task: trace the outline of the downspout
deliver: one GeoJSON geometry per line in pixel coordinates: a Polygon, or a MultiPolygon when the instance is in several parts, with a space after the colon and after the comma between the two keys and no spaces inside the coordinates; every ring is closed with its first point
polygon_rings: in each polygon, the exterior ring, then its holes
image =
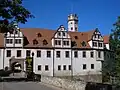
{"type": "MultiPolygon", "coordinates": [[[[55,44],[53,44],[53,78],[55,76],[54,65],[54,54],[55,48],[55,44]]],[[[55,40],[53,38],[54,42],[52,43],[55,43],[55,40]]]]}
{"type": "Polygon", "coordinates": [[[54,73],[54,47],[53,50],[53,78],[55,76],[54,73]]]}
{"type": "Polygon", "coordinates": [[[71,80],[73,77],[73,63],[72,52],[72,46],[71,48],[71,80]]]}
{"type": "Polygon", "coordinates": [[[3,50],[3,70],[4,68],[4,59],[5,51],[5,47],[3,50]]]}
{"type": "Polygon", "coordinates": [[[4,65],[5,55],[6,43],[6,36],[5,38],[6,34],[5,33],[4,38],[4,43],[3,54],[3,68],[4,70],[4,65]]]}

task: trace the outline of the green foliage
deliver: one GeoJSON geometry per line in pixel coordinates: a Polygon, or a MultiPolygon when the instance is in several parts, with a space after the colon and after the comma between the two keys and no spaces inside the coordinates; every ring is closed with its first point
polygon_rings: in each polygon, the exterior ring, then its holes
{"type": "Polygon", "coordinates": [[[112,32],[110,36],[110,48],[112,51],[111,55],[109,56],[113,57],[113,59],[107,60],[104,62],[103,67],[103,73],[107,76],[109,76],[108,80],[110,80],[110,75],[112,77],[116,77],[116,79],[115,84],[116,82],[119,86],[120,84],[120,17],[118,17],[118,19],[114,25],[112,26],[114,26],[114,30],[112,30],[112,32]]]}
{"type": "Polygon", "coordinates": [[[22,0],[0,0],[0,20],[1,18],[0,22],[0,26],[5,29],[10,27],[13,22],[21,23],[25,24],[25,21],[26,23],[28,18],[33,18],[34,17],[27,9],[22,6],[22,0]]]}

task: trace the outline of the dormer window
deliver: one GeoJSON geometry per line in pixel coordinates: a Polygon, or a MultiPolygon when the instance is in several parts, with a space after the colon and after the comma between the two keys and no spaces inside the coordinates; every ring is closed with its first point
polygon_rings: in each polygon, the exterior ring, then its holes
{"type": "Polygon", "coordinates": [[[86,45],[85,41],[84,41],[81,43],[84,48],[86,45]]]}
{"type": "Polygon", "coordinates": [[[36,34],[39,36],[37,37],[42,37],[41,33],[36,34]]]}
{"type": "Polygon", "coordinates": [[[48,44],[47,40],[44,39],[43,41],[43,45],[47,45],[48,44]]]}
{"type": "Polygon", "coordinates": [[[35,38],[33,41],[33,45],[37,45],[38,43],[38,42],[35,38]]]}
{"type": "Polygon", "coordinates": [[[78,39],[78,36],[74,36],[75,39],[78,39]]]}

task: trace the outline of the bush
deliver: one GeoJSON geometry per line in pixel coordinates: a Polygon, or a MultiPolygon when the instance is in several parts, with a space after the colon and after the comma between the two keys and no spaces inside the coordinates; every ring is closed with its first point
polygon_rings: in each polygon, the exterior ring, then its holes
{"type": "Polygon", "coordinates": [[[9,70],[6,71],[2,69],[1,71],[0,69],[0,76],[3,77],[4,75],[4,77],[8,76],[13,72],[9,70]]]}

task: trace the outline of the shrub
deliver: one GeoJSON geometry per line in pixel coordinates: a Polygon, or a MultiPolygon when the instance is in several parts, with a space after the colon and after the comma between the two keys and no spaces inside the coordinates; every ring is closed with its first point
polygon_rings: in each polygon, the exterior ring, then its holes
{"type": "Polygon", "coordinates": [[[0,69],[0,75],[1,77],[5,76],[5,77],[10,75],[12,72],[9,70],[6,71],[2,69],[1,71],[0,69]]]}

